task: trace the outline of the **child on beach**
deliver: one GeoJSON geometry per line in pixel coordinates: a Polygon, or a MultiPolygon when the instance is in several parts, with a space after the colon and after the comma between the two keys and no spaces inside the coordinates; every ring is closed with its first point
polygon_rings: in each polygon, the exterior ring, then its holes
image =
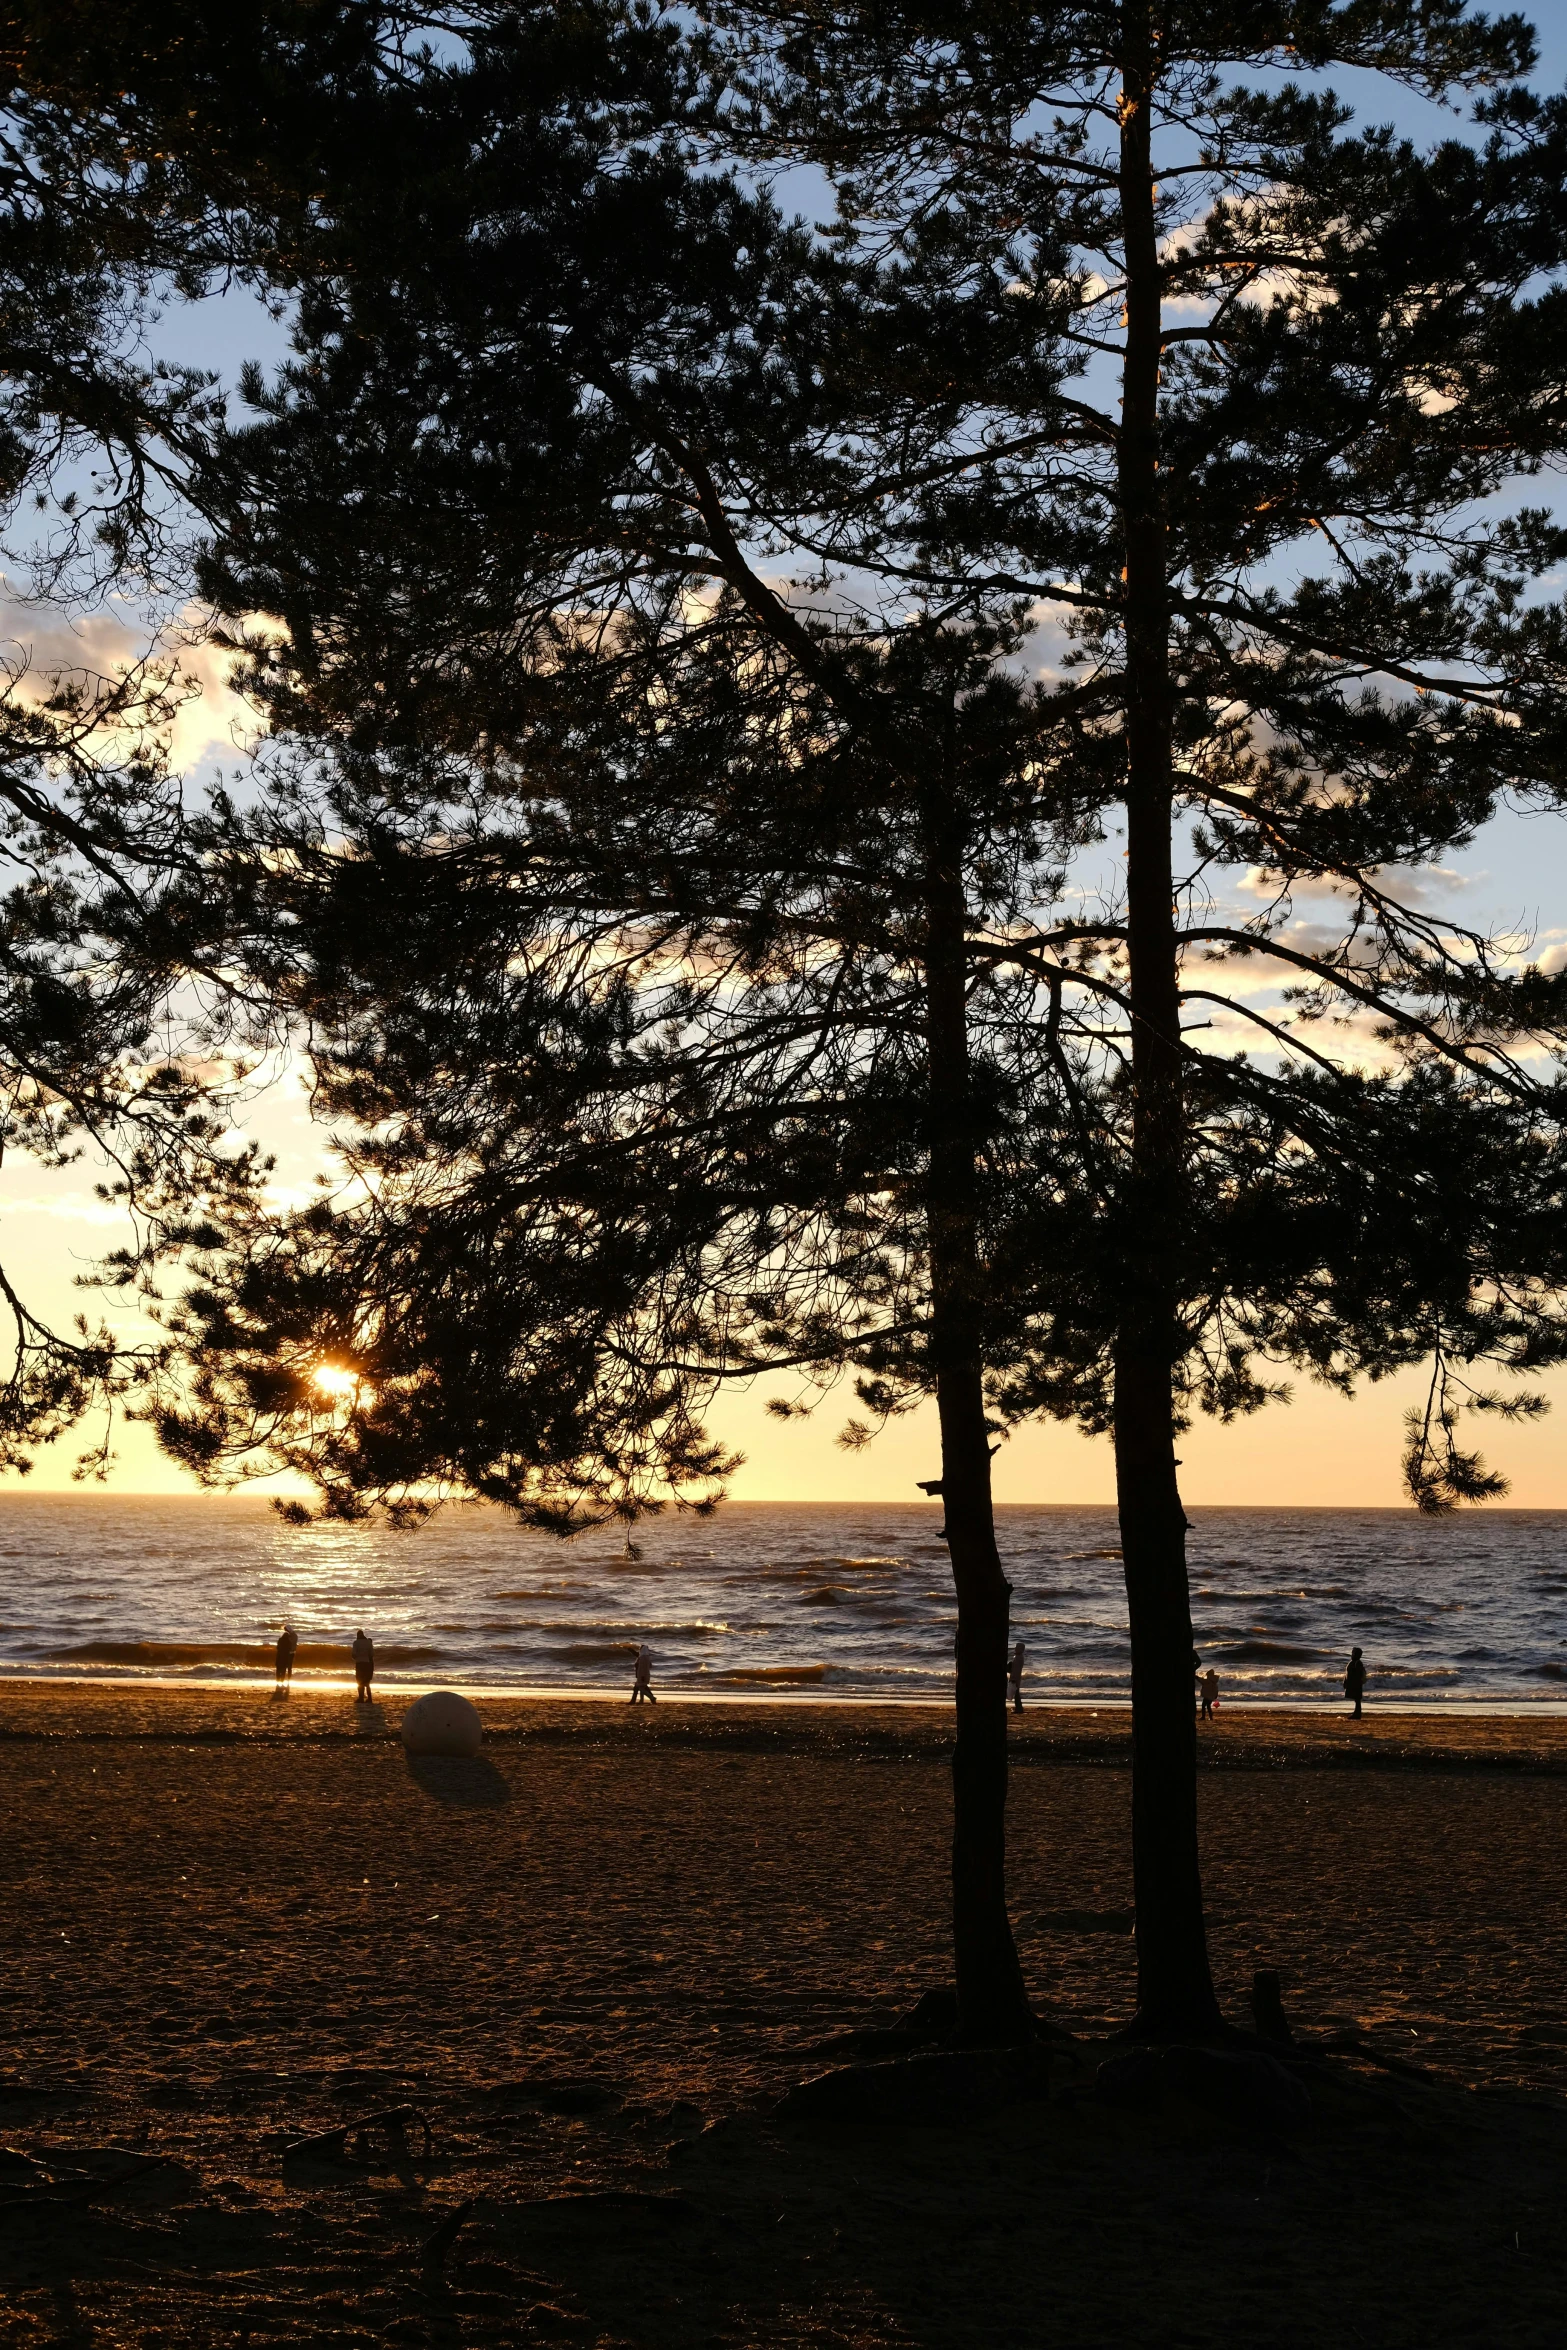
{"type": "Polygon", "coordinates": [[[634,1704],[640,1701],[657,1703],[651,1687],[653,1656],[649,1646],[644,1642],[637,1651],[634,1667],[634,1686],[630,1702],[634,1704]]]}
{"type": "Polygon", "coordinates": [[[1201,1685],[1201,1720],[1212,1720],[1219,1693],[1219,1679],[1215,1669],[1210,1666],[1205,1673],[1201,1685]]]}
{"type": "Polygon", "coordinates": [[[1020,1714],[1022,1710],[1022,1685],[1024,1672],[1025,1644],[1020,1638],[1012,1650],[1008,1667],[1008,1676],[1010,1684],[1013,1710],[1020,1714]]]}
{"type": "Polygon", "coordinates": [[[1344,1682],[1344,1694],[1353,1701],[1352,1719],[1362,1719],[1362,1702],[1367,1676],[1360,1646],[1354,1646],[1344,1682]]]}
{"type": "Polygon", "coordinates": [[[351,1647],[357,1681],[356,1702],[372,1703],[371,1690],[374,1668],[374,1644],[360,1627],[351,1647]]]}
{"type": "Polygon", "coordinates": [[[289,1623],[285,1623],[275,1644],[276,1678],[279,1687],[288,1687],[291,1683],[294,1657],[298,1644],[298,1637],[289,1623]]]}

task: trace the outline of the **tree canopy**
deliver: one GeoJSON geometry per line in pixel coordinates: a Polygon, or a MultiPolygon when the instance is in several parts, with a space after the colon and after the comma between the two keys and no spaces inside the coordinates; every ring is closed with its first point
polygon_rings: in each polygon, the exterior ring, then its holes
{"type": "MultiPolygon", "coordinates": [[[[1454,6],[1072,8],[726,8],[711,19],[537,6],[464,11],[419,50],[394,10],[271,14],[269,40],[310,93],[255,171],[228,136],[185,135],[158,74],[159,170],[209,254],[241,219],[244,263],[297,301],[295,362],[245,382],[254,421],[191,442],[187,489],[209,532],[202,572],[284,761],[262,809],[221,808],[203,835],[199,918],[302,1025],[346,1145],[341,1198],[278,1220],[247,1198],[212,1238],[187,1323],[197,1386],[162,1416],[169,1441],[209,1475],[257,1453],[312,1468],[342,1512],[449,1481],[555,1522],[641,1502],[658,1473],[705,1500],[722,1466],[698,1424],[713,1378],[773,1362],[856,1367],[873,1414],[934,1385],[961,1620],[967,1591],[992,1816],[1006,1597],[989,1525],[989,1437],[1040,1408],[1115,1432],[1133,1641],[1140,1999],[1150,2029],[1212,2019],[1197,1879],[1187,1589],[1175,1443],[1189,1409],[1248,1410],[1292,1363],[1342,1384],[1430,1356],[1434,1399],[1410,1435],[1410,1489],[1431,1508],[1495,1489],[1457,1437],[1458,1374],[1480,1360],[1524,1376],[1561,1356],[1560,975],[1426,905],[1417,878],[1510,801],[1554,809],[1562,784],[1562,527],[1517,486],[1560,457],[1563,110],[1523,90],[1527,28],[1454,6]],[[1475,132],[1430,147],[1354,122],[1326,76],[1345,65],[1479,106],[1475,132]],[[839,207],[827,232],[787,220],[765,191],[776,166],[826,173],[839,207]],[[327,1356],[363,1379],[330,1410],[312,1376],[327,1356]]],[[[122,103],[72,96],[101,170],[122,103]]]]}

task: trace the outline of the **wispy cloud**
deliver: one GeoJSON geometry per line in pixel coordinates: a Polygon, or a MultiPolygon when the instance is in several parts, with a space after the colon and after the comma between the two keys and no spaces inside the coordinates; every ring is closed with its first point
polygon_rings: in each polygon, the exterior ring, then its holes
{"type": "Polygon", "coordinates": [[[204,639],[205,614],[189,607],[159,631],[126,606],[70,616],[10,594],[0,584],[0,654],[18,674],[15,690],[22,699],[42,700],[58,676],[115,679],[152,657],[174,661],[188,689],[176,712],[168,739],[168,757],[176,772],[188,772],[211,759],[249,753],[257,732],[254,713],[230,684],[236,657],[204,639]]]}

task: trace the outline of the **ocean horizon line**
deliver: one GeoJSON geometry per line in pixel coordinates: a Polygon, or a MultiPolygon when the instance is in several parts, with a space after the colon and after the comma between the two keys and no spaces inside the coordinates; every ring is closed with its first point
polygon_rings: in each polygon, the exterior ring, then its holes
{"type": "MultiPolygon", "coordinates": [[[[1420,1512],[1412,1502],[1204,1501],[1185,1499],[1185,1509],[1205,1513],[1283,1514],[1292,1516],[1375,1515],[1420,1522],[1431,1528],[1474,1525],[1496,1517],[1567,1516],[1567,1504],[1501,1502],[1438,1515],[1420,1512]]],[[[273,1493],[254,1488],[197,1492],[107,1488],[84,1489],[29,1486],[0,1484],[0,1502],[11,1500],[101,1504],[136,1502],[166,1504],[262,1504],[308,1498],[303,1490],[273,1493]]],[[[672,1503],[645,1524],[715,1523],[723,1513],[746,1509],[831,1511],[902,1510],[939,1515],[941,1501],[884,1496],[850,1500],[746,1495],[727,1497],[705,1519],[672,1503]]],[[[1008,1500],[994,1501],[994,1512],[1117,1512],[1115,1500],[1008,1500]]],[[[506,1506],[478,1497],[453,1497],[432,1505],[432,1515],[469,1510],[507,1517],[506,1506]]],[[[383,1520],[322,1520],[339,1531],[371,1524],[384,1531],[383,1520]]],[[[607,1520],[583,1525],[577,1532],[603,1534],[615,1521],[607,1520]]]]}

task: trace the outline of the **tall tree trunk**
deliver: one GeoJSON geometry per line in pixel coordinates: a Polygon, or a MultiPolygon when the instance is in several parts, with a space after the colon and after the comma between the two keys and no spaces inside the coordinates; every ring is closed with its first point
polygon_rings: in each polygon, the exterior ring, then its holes
{"type": "Polygon", "coordinates": [[[1172,856],[1173,774],[1167,535],[1159,471],[1158,418],[1162,312],[1151,138],[1157,58],[1149,0],[1125,0],[1122,15],[1120,194],[1127,290],[1119,483],[1125,538],[1125,614],[1128,699],[1127,910],[1133,1082],[1132,1160],[1123,1208],[1122,1290],[1115,1362],[1115,1442],[1118,1501],[1130,1622],[1133,1694],[1133,1857],[1137,1931],[1139,2029],[1154,2034],[1211,2030],[1219,2020],[1206,1949],[1197,1833],[1192,1644],[1184,1517],[1176,1473],[1173,1371],[1177,1348],[1177,1263],[1186,1162],[1172,856]]]}
{"type": "Polygon", "coordinates": [[[1031,2038],[1033,2026],[1005,1896],[1005,1819],[1007,1788],[1007,1649],[1011,1587],[1002,1571],[995,1535],[982,1371],[981,1295],[977,1229],[976,1143],[967,1036],[966,906],[958,829],[934,810],[927,826],[927,1027],[929,1094],[929,1234],[932,1292],[932,1347],[941,1438],[943,1501],[958,1611],[952,1869],[954,1952],[961,2038],[1009,2046],[1031,2038]]]}

